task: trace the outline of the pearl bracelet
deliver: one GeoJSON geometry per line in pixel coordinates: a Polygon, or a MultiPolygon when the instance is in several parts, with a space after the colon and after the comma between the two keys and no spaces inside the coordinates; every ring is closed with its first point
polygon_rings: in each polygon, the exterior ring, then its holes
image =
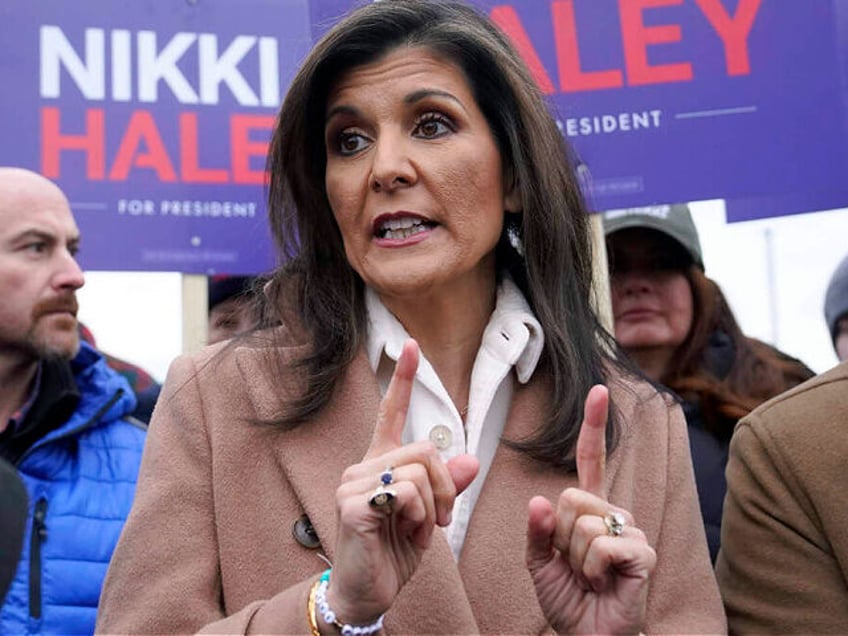
{"type": "Polygon", "coordinates": [[[315,589],[315,595],[314,597],[315,605],[325,622],[338,628],[343,636],[369,636],[380,631],[383,627],[384,615],[380,615],[378,619],[373,623],[369,625],[351,625],[343,623],[337,619],[335,612],[330,608],[326,600],[326,593],[328,588],[331,569],[327,569],[322,575],[315,589]]]}

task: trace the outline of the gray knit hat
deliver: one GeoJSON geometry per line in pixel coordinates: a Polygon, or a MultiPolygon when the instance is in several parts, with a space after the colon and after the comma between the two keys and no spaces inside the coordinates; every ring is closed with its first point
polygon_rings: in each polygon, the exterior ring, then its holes
{"type": "Polygon", "coordinates": [[[835,344],[837,323],[841,317],[848,313],[848,256],[846,256],[837,267],[832,276],[828,285],[825,297],[824,312],[827,325],[832,338],[835,344]]]}
{"type": "Polygon", "coordinates": [[[623,229],[644,227],[658,231],[672,238],[682,245],[702,271],[704,268],[701,248],[697,231],[688,206],[684,204],[675,204],[612,210],[602,213],[604,232],[606,236],[623,229]]]}

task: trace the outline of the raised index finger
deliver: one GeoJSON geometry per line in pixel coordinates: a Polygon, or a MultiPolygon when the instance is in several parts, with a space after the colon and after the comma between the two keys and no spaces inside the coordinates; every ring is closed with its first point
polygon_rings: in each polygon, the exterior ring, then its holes
{"type": "Polygon", "coordinates": [[[608,405],[609,399],[607,387],[601,385],[595,385],[590,390],[585,401],[584,416],[577,442],[576,459],[579,485],[580,489],[591,493],[605,500],[607,497],[605,479],[606,442],[605,435],[608,416],[608,405]]]}
{"type": "Polygon", "coordinates": [[[404,344],[386,394],[381,402],[372,440],[367,456],[373,457],[381,455],[401,445],[401,438],[407,415],[414,378],[417,369],[419,358],[419,350],[416,340],[408,339],[404,344]]]}

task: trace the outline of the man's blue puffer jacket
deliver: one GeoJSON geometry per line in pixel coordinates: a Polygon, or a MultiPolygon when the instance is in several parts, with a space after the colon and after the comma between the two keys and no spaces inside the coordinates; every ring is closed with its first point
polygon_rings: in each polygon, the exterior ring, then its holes
{"type": "Polygon", "coordinates": [[[128,417],[135,407],[135,398],[126,380],[108,367],[100,354],[83,342],[80,351],[70,365],[81,397],[78,406],[67,422],[36,443],[21,457],[16,466],[28,492],[29,512],[23,550],[16,574],[0,611],[0,634],[89,634],[93,632],[99,595],[108,564],[133,500],[137,475],[146,433],[143,424],[128,417]]]}

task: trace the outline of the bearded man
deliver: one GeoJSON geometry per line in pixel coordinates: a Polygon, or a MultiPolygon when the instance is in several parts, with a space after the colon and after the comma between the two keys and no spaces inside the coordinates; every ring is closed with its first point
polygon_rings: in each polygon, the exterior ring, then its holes
{"type": "Polygon", "coordinates": [[[102,579],[132,502],[146,428],[129,416],[137,402],[126,380],[108,367],[101,354],[79,339],[76,292],[85,282],[76,258],[81,237],[66,197],[56,185],[32,171],[0,167],[0,398],[0,457],[13,464],[26,489],[29,503],[21,557],[0,612],[0,633],[93,633],[102,579]]]}

